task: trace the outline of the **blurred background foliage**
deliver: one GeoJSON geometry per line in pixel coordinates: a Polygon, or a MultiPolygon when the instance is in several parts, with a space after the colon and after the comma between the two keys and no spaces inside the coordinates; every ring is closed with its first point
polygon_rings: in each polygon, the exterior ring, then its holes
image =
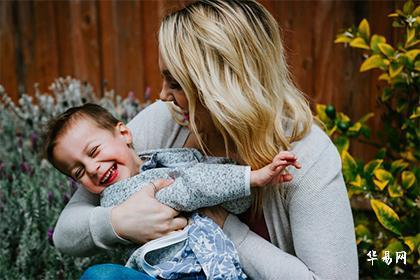
{"type": "Polygon", "coordinates": [[[370,128],[367,123],[374,113],[368,113],[357,121],[352,120],[342,112],[337,112],[332,105],[316,105],[317,116],[325,125],[325,129],[333,140],[341,154],[343,166],[343,173],[348,189],[348,194],[352,201],[361,275],[382,278],[419,278],[420,229],[420,188],[419,184],[420,132],[419,120],[420,114],[420,62],[418,58],[420,53],[420,6],[415,7],[413,1],[407,1],[402,9],[388,15],[393,20],[392,24],[401,34],[401,40],[392,45],[384,36],[371,33],[368,21],[364,18],[357,27],[352,27],[337,35],[335,42],[362,50],[365,59],[360,68],[360,72],[376,69],[380,70],[379,82],[385,85],[378,98],[381,108],[381,119],[383,123],[383,130],[372,140],[370,128]],[[349,152],[351,139],[360,141],[377,149],[375,157],[367,162],[352,156],[349,152]],[[396,252],[407,252],[407,263],[396,263],[396,252]],[[374,250],[377,252],[378,262],[367,262],[369,252],[374,250]],[[387,250],[393,260],[389,265],[382,261],[387,250]]]}
{"type": "MultiPolygon", "coordinates": [[[[80,105],[87,102],[97,103],[105,107],[121,120],[127,121],[133,117],[146,106],[148,102],[141,104],[131,95],[124,99],[114,95],[113,91],[106,92],[105,97],[100,99],[96,98],[90,85],[71,78],[59,78],[50,87],[51,94],[42,94],[37,89],[34,100],[31,96],[23,95],[16,106],[0,85],[0,230],[0,274],[2,279],[78,279],[84,269],[96,263],[111,262],[124,262],[120,257],[125,255],[117,251],[104,253],[90,258],[77,258],[60,253],[53,247],[52,238],[55,224],[61,211],[67,203],[77,187],[76,183],[57,171],[46,160],[41,158],[42,142],[42,124],[53,116],[62,112],[71,107],[80,105]]],[[[148,100],[150,93],[146,91],[144,99],[148,100]]]]}

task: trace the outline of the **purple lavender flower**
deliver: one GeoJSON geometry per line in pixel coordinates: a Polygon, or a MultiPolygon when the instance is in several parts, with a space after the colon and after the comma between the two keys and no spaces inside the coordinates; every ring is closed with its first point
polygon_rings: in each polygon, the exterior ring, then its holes
{"type": "Polygon", "coordinates": [[[31,145],[33,149],[36,149],[38,145],[39,137],[37,133],[33,131],[32,133],[31,131],[30,137],[31,145]]]}
{"type": "Polygon", "coordinates": [[[70,177],[69,176],[68,181],[70,189],[70,193],[72,194],[77,190],[78,186],[77,182],[72,178],[70,177]]]}
{"type": "Polygon", "coordinates": [[[0,179],[1,179],[6,176],[5,167],[5,165],[3,161],[0,161],[0,179]]]}
{"type": "Polygon", "coordinates": [[[147,86],[144,94],[144,101],[146,101],[150,100],[151,96],[151,87],[149,86],[147,86]]]}
{"type": "Polygon", "coordinates": [[[54,197],[53,192],[51,191],[49,191],[47,195],[49,205],[51,205],[53,201],[54,197]]]}
{"type": "Polygon", "coordinates": [[[68,193],[64,193],[63,198],[63,202],[65,205],[69,202],[70,198],[69,194],[68,193]]]}
{"type": "Polygon", "coordinates": [[[54,228],[48,228],[47,233],[48,240],[50,244],[54,246],[53,239],[54,228]]]}
{"type": "Polygon", "coordinates": [[[24,173],[29,174],[31,175],[33,170],[32,168],[28,162],[22,162],[20,165],[20,170],[24,173]]]}
{"type": "Polygon", "coordinates": [[[18,138],[18,142],[17,143],[19,148],[22,148],[23,146],[23,139],[20,135],[18,138]]]}
{"type": "Polygon", "coordinates": [[[130,102],[134,102],[135,98],[135,93],[133,91],[129,91],[128,94],[128,98],[130,102]]]}

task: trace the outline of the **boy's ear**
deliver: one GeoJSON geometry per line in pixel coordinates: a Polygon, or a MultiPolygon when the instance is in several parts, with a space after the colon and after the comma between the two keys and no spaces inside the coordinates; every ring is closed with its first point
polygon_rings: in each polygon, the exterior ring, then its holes
{"type": "Polygon", "coordinates": [[[124,138],[126,142],[126,144],[131,145],[132,143],[132,135],[131,131],[124,123],[120,122],[118,122],[116,126],[116,127],[118,134],[124,138]]]}

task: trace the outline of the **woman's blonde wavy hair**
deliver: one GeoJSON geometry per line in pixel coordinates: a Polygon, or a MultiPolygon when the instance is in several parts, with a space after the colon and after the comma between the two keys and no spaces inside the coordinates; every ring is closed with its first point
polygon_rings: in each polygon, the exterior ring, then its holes
{"type": "MultiPolygon", "coordinates": [[[[227,155],[229,141],[233,142],[241,159],[253,169],[258,169],[270,163],[279,150],[287,150],[292,142],[300,140],[309,130],[312,123],[312,115],[308,104],[303,95],[294,85],[289,75],[277,22],[263,6],[253,0],[199,0],[180,10],[168,15],[163,19],[159,33],[159,49],[161,57],[174,79],[179,83],[189,102],[190,126],[204,152],[205,144],[199,134],[195,122],[195,113],[198,102],[208,109],[215,125],[223,136],[227,155]],[[286,120],[293,121],[286,134],[284,124],[286,120]]],[[[262,212],[262,192],[256,192],[253,205],[253,214],[262,212]]]]}

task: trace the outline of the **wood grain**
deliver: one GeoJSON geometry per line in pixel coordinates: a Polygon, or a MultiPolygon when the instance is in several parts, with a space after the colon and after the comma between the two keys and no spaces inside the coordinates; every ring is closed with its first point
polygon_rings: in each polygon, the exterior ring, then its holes
{"type": "MultiPolygon", "coordinates": [[[[15,101],[23,91],[33,95],[33,86],[36,81],[44,92],[56,77],[70,75],[92,84],[96,92],[100,95],[104,93],[105,87],[114,89],[119,95],[126,96],[131,91],[142,101],[146,87],[151,87],[152,99],[158,98],[161,84],[161,79],[158,67],[157,35],[161,18],[168,13],[188,4],[191,0],[97,1],[88,0],[60,1],[28,1],[0,1],[0,81],[15,101]]],[[[283,39],[288,65],[298,87],[306,94],[312,105],[319,103],[333,104],[339,111],[344,111],[352,118],[358,118],[371,111],[378,115],[371,122],[375,133],[381,129],[380,110],[376,99],[381,90],[377,80],[378,72],[359,73],[359,68],[363,58],[360,51],[348,48],[333,42],[337,33],[344,28],[358,24],[364,17],[370,22],[371,32],[385,35],[389,41],[395,42],[397,34],[391,27],[391,21],[385,16],[403,4],[398,1],[340,1],[336,0],[296,1],[281,1],[259,0],[268,9],[279,23],[283,39]]],[[[370,155],[373,151],[363,145],[355,144],[352,151],[360,156],[370,155]]]]}

